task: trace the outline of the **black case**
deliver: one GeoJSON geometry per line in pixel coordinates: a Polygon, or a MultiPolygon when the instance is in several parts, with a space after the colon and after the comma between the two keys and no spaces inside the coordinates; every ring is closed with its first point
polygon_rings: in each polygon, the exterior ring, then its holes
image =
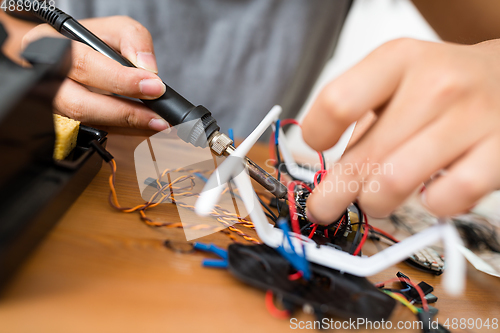
{"type": "MultiPolygon", "coordinates": [[[[63,161],[55,162],[52,157],[55,139],[52,111],[52,101],[60,85],[65,78],[71,62],[71,44],[69,40],[61,39],[45,38],[28,45],[22,56],[32,64],[32,68],[24,68],[16,64],[0,53],[0,286],[4,284],[21,262],[64,213],[85,188],[102,166],[102,159],[89,144],[93,139],[105,146],[107,133],[85,126],[81,126],[78,137],[77,148],[63,161]]],[[[7,34],[0,23],[0,45],[5,41],[7,34]]]]}

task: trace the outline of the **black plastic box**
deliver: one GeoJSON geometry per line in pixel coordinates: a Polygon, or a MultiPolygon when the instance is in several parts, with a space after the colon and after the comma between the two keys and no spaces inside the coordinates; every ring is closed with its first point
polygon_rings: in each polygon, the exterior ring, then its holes
{"type": "Polygon", "coordinates": [[[64,161],[57,161],[30,179],[29,186],[18,189],[12,189],[9,200],[0,203],[0,285],[7,281],[20,263],[35,247],[83,191],[99,171],[102,165],[102,159],[90,144],[91,140],[97,140],[102,146],[106,146],[106,132],[81,125],[76,148],[64,161]]]}

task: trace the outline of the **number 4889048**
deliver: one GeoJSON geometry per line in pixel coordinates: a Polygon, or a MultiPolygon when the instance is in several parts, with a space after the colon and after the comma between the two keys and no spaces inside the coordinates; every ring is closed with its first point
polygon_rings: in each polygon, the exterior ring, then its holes
{"type": "Polygon", "coordinates": [[[55,0],[51,0],[47,1],[43,0],[3,0],[0,6],[0,8],[6,12],[11,12],[18,11],[16,12],[25,11],[32,11],[32,10],[36,11],[40,9],[49,10],[55,10],[55,0]]]}
{"type": "Polygon", "coordinates": [[[442,325],[448,329],[479,329],[483,328],[494,329],[498,329],[499,325],[498,324],[498,318],[494,318],[492,319],[488,318],[484,319],[480,318],[448,318],[442,325]]]}

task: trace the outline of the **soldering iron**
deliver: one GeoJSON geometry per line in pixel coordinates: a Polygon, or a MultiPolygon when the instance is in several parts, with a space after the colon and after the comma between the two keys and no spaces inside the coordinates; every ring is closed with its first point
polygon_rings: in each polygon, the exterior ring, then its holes
{"type": "MultiPolygon", "coordinates": [[[[179,138],[198,147],[206,147],[207,143],[210,148],[215,154],[228,156],[235,150],[232,140],[226,135],[220,132],[216,121],[205,107],[194,105],[166,84],[166,92],[159,98],[152,100],[142,100],[143,103],[173,126],[184,124],[191,121],[192,127],[187,131],[179,131],[179,138]]],[[[69,15],[57,8],[49,9],[41,6],[37,9],[31,6],[33,14],[50,25],[60,33],[70,39],[84,43],[100,53],[127,67],[137,67],[128,60],[79,23],[69,15]]],[[[284,198],[287,194],[287,188],[280,182],[248,158],[245,158],[248,171],[250,176],[265,188],[278,198],[284,198]]]]}

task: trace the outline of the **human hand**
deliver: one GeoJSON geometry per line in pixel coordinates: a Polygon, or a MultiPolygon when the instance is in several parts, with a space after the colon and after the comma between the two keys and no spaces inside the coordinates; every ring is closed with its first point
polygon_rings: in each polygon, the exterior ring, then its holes
{"type": "MultiPolygon", "coordinates": [[[[143,104],[117,97],[97,93],[98,90],[130,97],[144,99],[154,99],[160,97],[165,91],[166,87],[157,75],[157,68],[152,39],[150,33],[141,25],[129,17],[119,16],[81,20],[80,23],[102,39],[106,43],[117,50],[139,68],[132,68],[126,67],[107,57],[80,42],[73,42],[72,57],[72,66],[67,78],[63,83],[54,101],[55,111],[69,117],[89,124],[96,125],[128,127],[161,131],[168,128],[168,123],[153,112],[143,104]]],[[[23,48],[34,40],[49,36],[62,38],[62,36],[47,24],[41,24],[29,31],[23,38],[23,48]]]]}
{"type": "Polygon", "coordinates": [[[421,197],[428,210],[438,216],[449,216],[466,211],[482,197],[500,186],[500,41],[494,40],[470,46],[424,42],[408,39],[400,39],[384,44],[351,69],[323,89],[302,124],[304,140],[315,150],[324,150],[333,146],[343,132],[352,122],[375,115],[372,125],[345,153],[310,196],[307,203],[308,213],[313,220],[325,224],[331,223],[356,199],[367,214],[376,217],[385,217],[425,182],[442,170],[441,174],[428,183],[421,197]]]}

